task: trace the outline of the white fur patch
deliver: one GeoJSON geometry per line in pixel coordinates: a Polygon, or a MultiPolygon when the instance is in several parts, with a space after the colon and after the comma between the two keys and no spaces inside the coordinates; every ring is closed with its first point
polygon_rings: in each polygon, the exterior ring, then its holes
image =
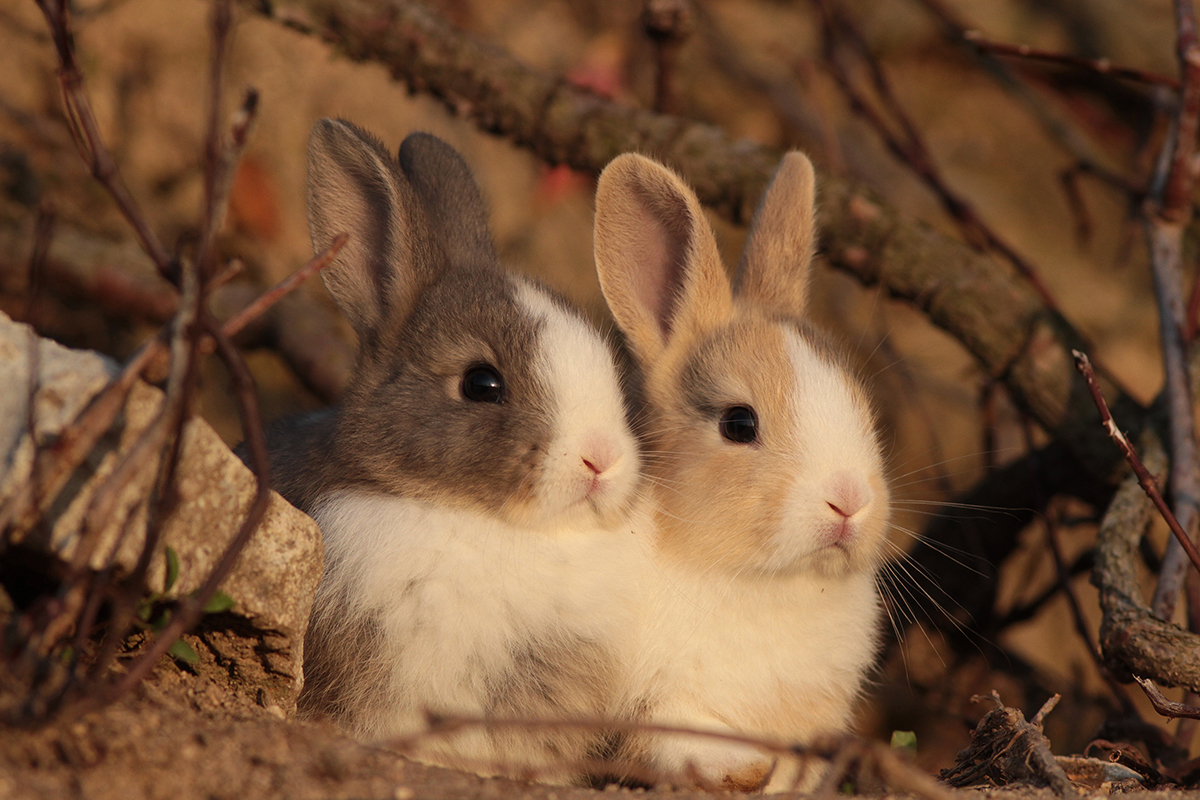
{"type": "MultiPolygon", "coordinates": [[[[879,606],[872,574],[865,573],[835,579],[804,571],[785,578],[698,574],[693,569],[658,560],[648,605],[649,615],[637,641],[629,695],[658,701],[649,721],[662,724],[735,730],[803,742],[819,732],[844,732],[865,671],[869,669],[877,650],[879,606]],[[769,718],[774,710],[781,715],[776,721],[769,718]]],[[[763,759],[761,753],[739,745],[686,736],[662,736],[651,745],[654,766],[666,770],[683,770],[690,761],[708,779],[720,784],[723,772],[744,769],[763,759]]]]}
{"type": "Polygon", "coordinates": [[[780,529],[771,540],[772,550],[765,563],[768,569],[786,571],[805,558],[814,557],[829,561],[828,568],[843,569],[849,562],[861,567],[867,551],[879,546],[872,538],[883,529],[888,498],[870,487],[882,485],[882,460],[869,411],[842,367],[828,363],[798,332],[788,331],[785,335],[788,359],[793,368],[790,414],[798,421],[795,442],[789,443],[794,452],[796,475],[784,506],[780,529]],[[844,506],[847,495],[854,496],[856,508],[848,520],[834,508],[844,506]],[[835,552],[829,548],[836,540],[844,552],[835,552]]]}
{"type": "Polygon", "coordinates": [[[476,716],[486,713],[487,688],[504,678],[530,643],[566,635],[599,643],[615,657],[627,649],[635,606],[634,587],[646,562],[642,548],[629,528],[577,530],[552,536],[508,525],[480,513],[444,509],[416,500],[347,491],[331,495],[314,513],[326,543],[327,569],[324,579],[332,588],[344,587],[353,599],[349,615],[378,619],[384,655],[391,664],[386,707],[367,710],[360,735],[377,740],[423,729],[425,711],[476,716]]]}
{"type": "Polygon", "coordinates": [[[541,322],[538,340],[537,368],[548,389],[553,407],[553,433],[536,493],[547,518],[560,525],[559,514],[578,506],[580,524],[591,525],[598,520],[613,524],[628,510],[640,473],[640,459],[635,439],[629,429],[617,370],[610,348],[587,322],[568,312],[534,286],[520,282],[516,297],[532,318],[541,322]]]}

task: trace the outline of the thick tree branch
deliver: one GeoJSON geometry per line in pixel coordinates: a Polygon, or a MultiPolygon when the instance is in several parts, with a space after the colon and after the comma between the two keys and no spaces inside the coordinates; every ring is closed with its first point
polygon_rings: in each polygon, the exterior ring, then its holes
{"type": "MultiPolygon", "coordinates": [[[[696,189],[701,200],[737,223],[749,219],[781,152],[745,141],[733,141],[717,127],[610,102],[555,77],[536,72],[495,48],[471,40],[419,4],[397,0],[240,0],[243,6],[325,41],[353,59],[380,63],[417,91],[427,92],[489,132],[500,134],[548,161],[596,172],[622,151],[650,152],[675,167],[696,189]]],[[[1114,484],[1121,464],[1099,426],[1085,386],[1072,367],[1070,350],[1082,346],[1082,337],[1010,268],[901,215],[853,180],[822,174],[820,199],[825,251],[834,265],[917,305],[936,324],[950,332],[977,358],[984,372],[1007,382],[1016,402],[1055,437],[1067,443],[1093,474],[1114,484]]],[[[1111,386],[1104,386],[1122,429],[1138,432],[1145,410],[1111,386]]]]}

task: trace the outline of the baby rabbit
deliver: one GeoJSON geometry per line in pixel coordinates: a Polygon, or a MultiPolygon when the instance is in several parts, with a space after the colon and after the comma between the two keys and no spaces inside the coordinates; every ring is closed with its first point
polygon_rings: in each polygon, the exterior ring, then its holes
{"type": "MultiPolygon", "coordinates": [[[[874,579],[889,518],[889,491],[868,397],[840,354],[806,319],[807,280],[814,246],[814,174],[809,159],[795,151],[784,157],[757,213],[733,282],[726,276],[711,229],[693,192],[670,170],[640,155],[619,156],[602,172],[596,198],[595,255],[603,292],[645,378],[647,481],[653,485],[649,530],[654,564],[625,693],[625,714],[645,722],[751,735],[787,742],[810,742],[816,733],[845,731],[854,701],[877,652],[880,605],[874,579]]],[[[630,754],[655,770],[698,777],[700,783],[744,790],[811,787],[819,776],[797,763],[777,763],[763,750],[711,738],[645,733],[630,742],[630,754]]]]}
{"type": "MultiPolygon", "coordinates": [[[[324,274],[325,283],[359,335],[356,369],[339,408],[285,424],[272,432],[270,446],[280,492],[316,519],[323,533],[327,558],[306,637],[306,684],[298,704],[304,715],[329,717],[357,737],[378,742],[425,729],[425,713],[504,718],[598,717],[604,713],[616,687],[616,654],[630,629],[633,563],[642,556],[627,527],[618,527],[631,508],[640,473],[639,452],[628,425],[617,366],[605,341],[582,316],[549,290],[499,269],[487,225],[485,204],[467,166],[451,147],[429,134],[410,134],[394,159],[373,137],[344,121],[324,120],[316,124],[309,142],[308,204],[313,246],[319,252],[344,230],[353,237],[324,274]]],[[[454,735],[424,738],[416,758],[487,773],[513,774],[566,765],[587,755],[594,733],[567,730],[469,727],[454,735]]]]}

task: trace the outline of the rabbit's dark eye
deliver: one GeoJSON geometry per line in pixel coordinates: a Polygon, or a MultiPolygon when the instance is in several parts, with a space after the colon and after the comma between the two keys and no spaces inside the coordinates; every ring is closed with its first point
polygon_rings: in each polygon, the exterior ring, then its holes
{"type": "Polygon", "coordinates": [[[500,403],[504,401],[505,391],[504,382],[498,371],[489,365],[476,365],[467,369],[463,377],[461,388],[463,397],[470,401],[477,402],[500,403]]]}
{"type": "Polygon", "coordinates": [[[743,444],[753,443],[757,439],[758,433],[758,421],[754,410],[746,406],[733,406],[723,412],[719,421],[719,429],[722,436],[727,440],[734,443],[743,444]]]}

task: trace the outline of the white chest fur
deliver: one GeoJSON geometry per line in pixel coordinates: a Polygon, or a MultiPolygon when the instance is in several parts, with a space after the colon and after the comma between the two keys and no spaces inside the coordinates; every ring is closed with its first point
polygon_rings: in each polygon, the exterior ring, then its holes
{"type": "MultiPolygon", "coordinates": [[[[648,708],[648,721],[687,728],[737,732],[784,742],[809,742],[815,733],[844,731],[865,675],[877,654],[880,607],[871,573],[858,573],[840,578],[826,578],[807,573],[787,579],[713,574],[701,575],[659,558],[634,649],[636,656],[626,695],[633,708],[648,708]]],[[[754,787],[770,769],[773,754],[698,736],[648,736],[640,747],[651,766],[668,774],[685,775],[694,770],[716,785],[754,787]]],[[[787,789],[796,778],[796,765],[776,765],[768,790],[787,789]]],[[[810,788],[815,773],[800,784],[810,788]]]]}
{"type": "MultiPolygon", "coordinates": [[[[610,713],[619,659],[627,650],[632,633],[638,571],[644,563],[643,551],[629,527],[591,528],[554,532],[519,529],[474,512],[449,510],[399,498],[348,492],[332,496],[315,513],[326,540],[327,566],[322,591],[347,598],[347,615],[372,619],[386,666],[386,689],[372,707],[356,710],[349,725],[359,735],[378,740],[414,732],[424,727],[424,712],[477,716],[599,716],[610,713]]],[[[497,745],[495,737],[479,736],[450,750],[484,758],[536,758],[539,743],[497,745]]],[[[431,760],[458,763],[444,754],[431,760]]]]}

